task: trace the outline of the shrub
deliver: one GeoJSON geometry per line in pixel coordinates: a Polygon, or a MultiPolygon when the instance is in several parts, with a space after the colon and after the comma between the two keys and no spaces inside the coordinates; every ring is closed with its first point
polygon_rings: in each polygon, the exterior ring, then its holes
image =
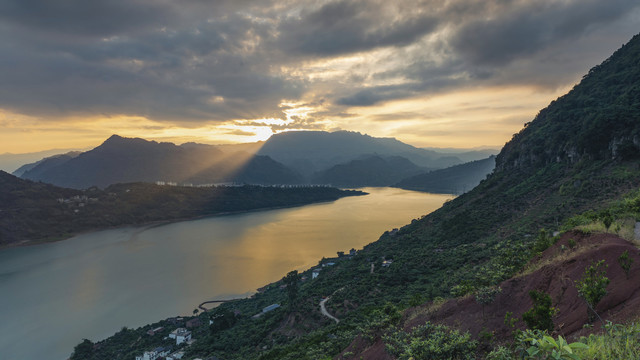
{"type": "Polygon", "coordinates": [[[539,360],[556,359],[578,360],[582,359],[575,352],[589,348],[586,344],[579,342],[575,342],[570,344],[560,335],[556,340],[542,332],[534,332],[527,330],[523,335],[520,341],[524,345],[531,345],[526,350],[523,359],[541,359],[539,360]]]}
{"type": "Polygon", "coordinates": [[[629,276],[629,272],[632,264],[633,263],[633,259],[629,257],[629,254],[627,250],[625,250],[618,259],[618,262],[625,273],[628,280],[629,276]]]}
{"type": "Polygon", "coordinates": [[[606,276],[606,265],[603,260],[594,263],[586,268],[582,278],[575,283],[580,297],[582,297],[586,302],[588,306],[588,316],[590,322],[594,320],[597,315],[595,308],[599,302],[607,293],[606,288],[610,281],[606,276]]]}
{"type": "Polygon", "coordinates": [[[552,316],[555,314],[555,309],[551,305],[552,303],[551,298],[548,294],[534,290],[531,290],[529,295],[533,301],[533,306],[531,309],[524,313],[522,317],[528,328],[535,330],[542,330],[553,331],[554,327],[552,316]]]}
{"type": "Polygon", "coordinates": [[[499,287],[482,287],[477,290],[475,294],[475,301],[482,305],[483,316],[484,318],[484,307],[494,301],[496,296],[503,290],[499,287]]]}
{"type": "Polygon", "coordinates": [[[410,334],[403,331],[397,331],[383,338],[387,344],[387,351],[401,360],[449,359],[458,360],[475,359],[475,353],[477,346],[477,342],[472,340],[469,333],[460,334],[457,330],[453,330],[443,325],[437,325],[427,322],[427,323],[414,329],[410,334]]]}
{"type": "Polygon", "coordinates": [[[548,234],[546,230],[545,229],[541,229],[537,237],[535,243],[534,241],[533,250],[534,254],[538,254],[542,252],[552,245],[552,238],[548,236],[548,234]]]}

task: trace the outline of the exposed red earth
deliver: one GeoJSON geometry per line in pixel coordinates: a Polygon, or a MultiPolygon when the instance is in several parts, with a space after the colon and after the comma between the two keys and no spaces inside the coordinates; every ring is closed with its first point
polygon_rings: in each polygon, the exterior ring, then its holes
{"type": "MultiPolygon", "coordinates": [[[[555,327],[554,334],[572,339],[602,329],[597,319],[593,327],[583,328],[588,322],[587,304],[579,297],[575,284],[583,275],[586,267],[599,260],[605,260],[607,276],[611,281],[607,287],[608,294],[597,304],[595,309],[605,322],[609,320],[617,324],[640,318],[640,252],[636,246],[614,234],[604,233],[589,234],[576,231],[572,231],[562,235],[559,241],[530,262],[522,273],[501,283],[502,292],[497,295],[493,303],[485,306],[484,311],[472,296],[448,300],[439,306],[429,303],[406,310],[403,317],[403,327],[407,331],[428,321],[447,325],[463,332],[468,331],[475,339],[483,331],[493,332],[493,339],[498,342],[512,339],[513,328],[507,326],[504,321],[506,312],[513,312],[513,317],[521,319],[523,313],[530,309],[533,304],[528,292],[532,290],[544,291],[552,297],[552,305],[558,310],[554,320],[555,327]],[[618,258],[626,250],[633,261],[628,279],[618,262],[618,258]],[[572,250],[569,245],[570,238],[577,244],[572,250]]],[[[385,350],[383,341],[379,338],[372,344],[358,337],[345,351],[355,354],[354,358],[373,359],[394,359],[385,350]]],[[[516,323],[516,328],[525,329],[525,324],[521,320],[516,323]]]]}

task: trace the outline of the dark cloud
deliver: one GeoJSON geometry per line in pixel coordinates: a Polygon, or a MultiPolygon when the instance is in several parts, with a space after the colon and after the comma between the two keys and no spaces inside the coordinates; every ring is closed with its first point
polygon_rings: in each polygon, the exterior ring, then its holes
{"type": "Polygon", "coordinates": [[[439,21],[434,15],[427,12],[414,15],[416,9],[411,6],[392,6],[393,2],[383,2],[356,0],[330,1],[319,8],[305,11],[299,16],[284,19],[278,28],[280,35],[278,39],[279,46],[285,50],[290,52],[322,56],[344,54],[367,50],[385,46],[404,46],[435,29],[439,21]],[[384,10],[397,10],[396,14],[389,14],[384,10]]]}
{"type": "Polygon", "coordinates": [[[499,66],[525,56],[530,56],[551,45],[584,35],[587,31],[600,24],[607,23],[620,17],[639,4],[634,0],[613,0],[604,2],[599,0],[575,0],[573,1],[546,1],[515,2],[501,8],[501,16],[488,17],[480,17],[462,24],[450,40],[450,44],[456,53],[473,65],[484,65],[499,66]]]}
{"type": "MultiPolygon", "coordinates": [[[[398,99],[452,90],[462,87],[501,85],[536,85],[542,88],[554,89],[573,81],[588,69],[583,67],[586,59],[580,56],[581,49],[597,46],[595,38],[589,35],[606,24],[614,23],[640,7],[640,3],[630,0],[615,0],[608,2],[593,0],[551,1],[512,1],[490,0],[485,2],[454,1],[449,3],[448,7],[437,9],[439,15],[450,20],[446,23],[447,29],[437,40],[402,54],[401,66],[375,73],[372,78],[402,78],[405,82],[392,86],[369,86],[362,88],[340,89],[336,91],[337,104],[345,106],[370,106],[398,99]]],[[[587,64],[596,65],[601,59],[588,59],[587,64]]]]}
{"type": "MultiPolygon", "coordinates": [[[[319,100],[313,103],[320,111],[313,114],[319,120],[349,115],[349,107],[367,106],[471,86],[533,84],[548,88],[565,85],[583,73],[585,64],[595,65],[604,58],[592,60],[594,37],[600,28],[613,28],[640,6],[636,0],[521,0],[453,1],[425,0],[336,0],[317,2],[294,0],[91,0],[3,0],[0,9],[0,107],[17,113],[53,118],[71,115],[140,115],[156,120],[179,121],[224,121],[236,119],[286,118],[281,102],[319,100]],[[309,77],[304,66],[317,60],[321,74],[323,61],[354,53],[363,54],[361,61],[335,71],[340,75],[309,77]]],[[[629,39],[631,29],[613,32],[605,40],[616,39],[618,46],[629,39]]],[[[316,128],[312,118],[296,118],[290,128],[316,128]]],[[[603,55],[615,49],[603,48],[603,55]]]]}
{"type": "Polygon", "coordinates": [[[13,23],[18,27],[49,32],[60,33],[76,36],[109,36],[125,33],[160,24],[169,24],[177,15],[165,1],[143,0],[120,0],[98,1],[68,0],[53,1],[45,0],[5,0],[0,3],[0,20],[13,23]]]}

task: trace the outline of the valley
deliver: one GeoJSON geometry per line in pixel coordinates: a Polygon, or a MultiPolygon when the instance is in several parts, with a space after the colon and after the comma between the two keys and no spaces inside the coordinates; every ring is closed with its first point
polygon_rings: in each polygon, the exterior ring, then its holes
{"type": "MultiPolygon", "coordinates": [[[[442,207],[397,229],[387,229],[380,238],[347,257],[320,261],[322,272],[315,278],[313,269],[292,271],[251,298],[225,303],[199,317],[212,320],[214,324],[193,331],[198,340],[183,349],[188,358],[261,359],[385,359],[476,358],[509,359],[550,355],[554,343],[570,341],[578,359],[616,359],[615,352],[626,354],[622,358],[637,358],[638,334],[637,283],[626,281],[622,265],[626,250],[628,268],[635,272],[640,263],[633,233],[640,214],[638,189],[640,185],[640,105],[639,80],[640,36],[636,36],[600,65],[594,67],[570,92],[552,102],[507,143],[497,156],[495,170],[471,190],[445,203],[442,207]],[[543,292],[533,297],[544,299],[547,291],[552,299],[538,310],[549,319],[543,326],[535,321],[525,323],[524,309],[534,311],[533,301],[522,296],[533,289],[543,292]],[[326,310],[341,321],[337,323],[321,315],[318,303],[327,296],[326,310]],[[597,323],[586,310],[588,303],[604,321],[597,323]],[[586,294],[597,292],[603,297],[596,301],[586,294]],[[612,328],[606,320],[625,322],[612,328]],[[601,343],[615,344],[615,350],[607,350],[601,343]],[[257,320],[249,316],[262,310],[263,314],[257,320]],[[586,279],[598,275],[598,285],[586,279]],[[591,333],[597,334],[588,338],[577,337],[591,333]]],[[[134,342],[145,328],[124,331],[96,344],[88,359],[110,354],[112,358],[129,358],[134,354],[115,350],[124,346],[140,352],[159,343],[145,337],[144,347],[134,342]]],[[[565,347],[553,348],[568,352],[565,347]]]]}

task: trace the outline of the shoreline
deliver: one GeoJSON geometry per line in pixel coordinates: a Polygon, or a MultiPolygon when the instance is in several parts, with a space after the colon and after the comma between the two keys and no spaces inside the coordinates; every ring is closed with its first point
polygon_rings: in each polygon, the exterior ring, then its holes
{"type": "Polygon", "coordinates": [[[54,239],[40,241],[34,240],[23,240],[19,242],[2,245],[0,245],[0,252],[12,248],[37,246],[42,245],[51,244],[71,239],[81,235],[100,231],[121,229],[133,227],[139,227],[145,230],[169,224],[186,221],[192,221],[209,218],[237,215],[265,211],[286,209],[316,204],[329,203],[346,197],[355,196],[364,196],[370,194],[360,190],[356,190],[360,193],[346,195],[332,200],[328,200],[314,201],[306,203],[296,204],[281,206],[274,206],[258,208],[246,210],[230,211],[208,214],[199,215],[192,217],[187,217],[163,220],[158,220],[134,224],[125,224],[79,231],[61,239],[52,238],[54,239]]]}

